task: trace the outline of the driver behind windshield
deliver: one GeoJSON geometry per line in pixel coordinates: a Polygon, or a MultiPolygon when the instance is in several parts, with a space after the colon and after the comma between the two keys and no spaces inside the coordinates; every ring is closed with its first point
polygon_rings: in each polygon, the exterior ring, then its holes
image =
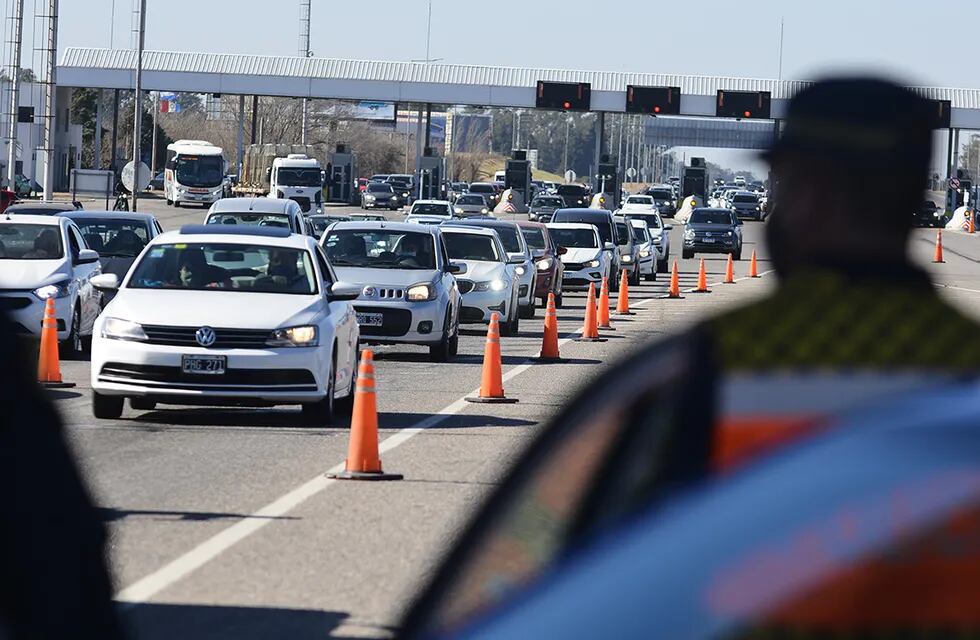
{"type": "Polygon", "coordinates": [[[180,255],[178,262],[178,271],[180,283],[185,287],[193,289],[210,288],[230,288],[232,283],[225,270],[208,263],[202,248],[190,248],[184,250],[180,255]]]}
{"type": "Polygon", "coordinates": [[[398,247],[398,257],[399,263],[420,268],[430,268],[434,263],[434,259],[430,251],[430,243],[426,242],[426,238],[418,234],[409,234],[404,236],[398,247]]]}

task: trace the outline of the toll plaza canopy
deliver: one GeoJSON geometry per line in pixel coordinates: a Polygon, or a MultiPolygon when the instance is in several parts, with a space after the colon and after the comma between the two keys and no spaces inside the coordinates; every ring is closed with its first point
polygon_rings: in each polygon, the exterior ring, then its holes
{"type": "MultiPolygon", "coordinates": [[[[333,59],[232,54],[144,51],[143,87],[147,90],[311,98],[321,98],[496,107],[534,108],[538,81],[592,84],[591,111],[625,112],[627,85],[676,87],[681,89],[680,115],[715,116],[716,91],[769,91],[772,99],[772,118],[782,118],[789,98],[808,84],[800,81],[647,73],[609,72],[333,59]]],[[[64,87],[131,89],[135,84],[136,51],[128,50],[69,47],[63,50],[57,72],[57,85],[64,87]]],[[[951,101],[951,128],[980,128],[980,90],[930,87],[915,87],[926,98],[951,101]]]]}

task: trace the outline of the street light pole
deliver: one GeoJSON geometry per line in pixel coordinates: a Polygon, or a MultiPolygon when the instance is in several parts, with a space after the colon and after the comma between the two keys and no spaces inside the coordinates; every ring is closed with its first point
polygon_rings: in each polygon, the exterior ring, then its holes
{"type": "Polygon", "coordinates": [[[134,125],[133,154],[134,172],[132,194],[132,210],[137,211],[139,184],[140,149],[142,121],[142,87],[143,53],[145,41],[145,28],[146,0],[140,0],[140,9],[137,45],[136,74],[134,102],[134,125]]]}

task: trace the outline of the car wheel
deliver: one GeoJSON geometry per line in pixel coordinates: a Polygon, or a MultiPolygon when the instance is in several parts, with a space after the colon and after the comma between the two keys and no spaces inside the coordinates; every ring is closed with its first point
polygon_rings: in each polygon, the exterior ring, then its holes
{"type": "Polygon", "coordinates": [[[641,279],[639,270],[637,268],[629,278],[629,283],[635,286],[639,286],[641,279]]]}
{"type": "Polygon", "coordinates": [[[325,397],[317,402],[307,403],[302,404],[303,422],[309,426],[318,427],[327,427],[332,423],[334,412],[334,391],[336,364],[336,352],[335,352],[330,371],[328,373],[328,384],[325,397]]]}
{"type": "Polygon", "coordinates": [[[98,419],[117,419],[121,417],[123,410],[124,398],[120,396],[108,396],[92,391],[92,408],[94,417],[98,419]]]}
{"type": "Polygon", "coordinates": [[[173,202],[171,199],[167,198],[165,201],[166,205],[169,206],[173,206],[173,202]]]}
{"type": "Polygon", "coordinates": [[[682,251],[682,259],[689,259],[693,258],[695,254],[694,253],[693,251],[689,251],[685,249],[685,250],[682,251]]]}
{"type": "Polygon", "coordinates": [[[502,336],[512,337],[517,335],[519,331],[519,324],[520,320],[519,313],[512,311],[513,315],[510,319],[502,324],[500,328],[500,332],[502,336]]]}
{"type": "Polygon", "coordinates": [[[84,351],[84,343],[80,333],[81,317],[80,308],[76,306],[73,313],[71,325],[68,336],[65,341],[61,342],[59,346],[59,354],[61,359],[66,360],[71,360],[80,359],[84,351]]]}
{"type": "Polygon", "coordinates": [[[355,350],[355,357],[353,365],[353,372],[349,388],[349,392],[347,396],[339,400],[335,400],[333,410],[335,415],[343,416],[349,418],[352,416],[359,368],[359,351],[355,350]]]}
{"type": "Polygon", "coordinates": [[[133,397],[129,399],[130,406],[133,410],[142,411],[152,411],[156,408],[157,402],[140,397],[133,397]]]}
{"type": "Polygon", "coordinates": [[[733,260],[738,261],[742,260],[742,247],[740,246],[737,251],[733,254],[733,260]]]}
{"type": "Polygon", "coordinates": [[[656,271],[653,272],[644,276],[644,277],[646,281],[655,281],[657,276],[656,275],[656,271]]]}
{"type": "Polygon", "coordinates": [[[562,308],[563,304],[563,296],[562,292],[560,292],[555,295],[555,304],[556,308],[562,308]]]}
{"type": "Polygon", "coordinates": [[[669,266],[669,256],[665,256],[664,260],[657,260],[656,271],[658,273],[667,273],[669,266]]]}
{"type": "Polygon", "coordinates": [[[450,310],[447,309],[446,319],[444,325],[446,326],[442,340],[437,344],[429,346],[429,359],[433,362],[448,362],[455,356],[458,351],[458,323],[454,329],[448,327],[450,319],[450,310]]]}
{"type": "Polygon", "coordinates": [[[525,319],[531,319],[535,317],[536,313],[536,305],[532,300],[532,303],[528,305],[519,307],[519,312],[520,318],[525,319]]]}

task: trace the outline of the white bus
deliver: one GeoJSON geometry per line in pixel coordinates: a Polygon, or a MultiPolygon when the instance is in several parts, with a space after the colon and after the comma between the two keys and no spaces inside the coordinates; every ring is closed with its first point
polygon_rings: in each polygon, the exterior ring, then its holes
{"type": "Polygon", "coordinates": [[[183,203],[199,203],[206,207],[223,197],[226,163],[222,149],[209,142],[197,140],[179,140],[167,146],[167,160],[164,176],[164,193],[167,204],[178,207],[183,203]]]}

